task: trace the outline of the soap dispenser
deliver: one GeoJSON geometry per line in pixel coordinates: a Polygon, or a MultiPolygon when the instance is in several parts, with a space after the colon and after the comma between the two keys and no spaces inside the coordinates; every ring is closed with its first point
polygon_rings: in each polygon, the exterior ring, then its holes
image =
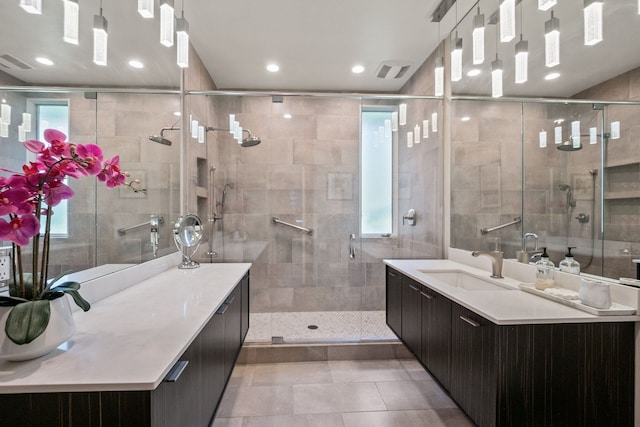
{"type": "Polygon", "coordinates": [[[565,259],[562,260],[559,265],[560,271],[568,273],[576,274],[580,274],[580,264],[576,261],[575,261],[574,257],[571,252],[572,249],[575,249],[575,247],[568,247],[568,253],[565,255],[565,259]]]}
{"type": "Polygon", "coordinates": [[[546,251],[548,249],[544,247],[542,248],[543,252],[540,258],[535,264],[536,271],[535,288],[541,290],[554,286],[555,282],[553,276],[553,271],[555,266],[553,262],[551,262],[548,255],[546,251]]]}

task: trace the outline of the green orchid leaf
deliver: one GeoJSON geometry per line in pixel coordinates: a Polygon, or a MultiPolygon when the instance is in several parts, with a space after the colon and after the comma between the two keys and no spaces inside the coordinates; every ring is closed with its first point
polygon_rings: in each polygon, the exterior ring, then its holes
{"type": "Polygon", "coordinates": [[[63,291],[67,289],[70,290],[76,290],[76,291],[80,289],[80,284],[77,282],[72,281],[69,281],[62,283],[51,288],[53,290],[61,290],[63,291]]]}
{"type": "Polygon", "coordinates": [[[72,270],[66,270],[57,276],[52,279],[48,280],[44,290],[45,292],[53,287],[56,282],[66,275],[72,272],[70,271],[72,270]]]}
{"type": "Polygon", "coordinates": [[[46,329],[48,325],[50,317],[50,302],[47,300],[38,300],[36,301],[28,301],[17,305],[12,308],[7,318],[5,326],[5,332],[8,338],[15,343],[19,345],[30,343],[43,333],[46,329]]]}
{"type": "Polygon", "coordinates": [[[71,296],[78,307],[80,307],[84,312],[89,311],[90,307],[91,307],[90,303],[83,298],[79,293],[77,290],[71,289],[60,289],[61,287],[59,286],[54,289],[59,290],[71,296]]]}
{"type": "Polygon", "coordinates": [[[0,307],[12,307],[27,301],[29,300],[22,298],[15,296],[0,296],[0,307]]]}

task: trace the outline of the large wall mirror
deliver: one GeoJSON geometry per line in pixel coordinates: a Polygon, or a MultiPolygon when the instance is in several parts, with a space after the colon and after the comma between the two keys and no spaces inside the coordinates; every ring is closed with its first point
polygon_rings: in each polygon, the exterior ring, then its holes
{"type": "Polygon", "coordinates": [[[108,189],[94,179],[69,180],[75,195],[58,209],[56,227],[51,245],[50,278],[59,272],[92,270],[95,274],[81,277],[92,277],[176,251],[172,239],[171,224],[180,214],[180,133],[165,128],[180,127],[181,98],[179,92],[181,73],[175,62],[175,52],[159,44],[156,24],[113,2],[107,3],[102,11],[109,22],[109,53],[107,66],[97,65],[92,61],[92,17],[100,11],[81,2],[79,42],[76,46],[62,40],[63,5],[46,1],[41,14],[28,14],[15,3],[3,12],[0,22],[0,92],[2,103],[11,106],[11,118],[6,127],[6,136],[0,136],[0,163],[4,169],[19,170],[29,158],[21,140],[41,139],[45,128],[54,128],[63,131],[72,143],[98,143],[107,158],[119,154],[122,169],[130,173],[130,179],[140,180],[135,191],[127,187],[108,189]],[[25,116],[29,119],[30,131],[20,134],[19,126],[24,125],[25,116]],[[54,64],[45,66],[38,58],[48,58],[54,64]],[[130,60],[138,60],[144,68],[134,68],[130,60]]]}
{"type": "Polygon", "coordinates": [[[452,83],[451,136],[451,246],[468,250],[492,249],[498,240],[507,258],[516,258],[516,251],[534,251],[536,239],[539,247],[547,247],[556,266],[571,245],[584,272],[614,278],[637,276],[633,260],[640,258],[640,164],[638,135],[640,106],[638,79],[640,60],[637,49],[626,41],[638,38],[638,4],[632,0],[605,2],[603,9],[603,41],[585,46],[582,1],[558,2],[551,10],[541,11],[535,1],[515,1],[516,33],[511,42],[502,42],[497,2],[481,1],[462,18],[459,27],[450,34],[451,42],[458,37],[464,40],[461,79],[452,83]],[[553,18],[560,22],[560,63],[551,67],[545,64],[545,24],[553,18]],[[528,42],[528,75],[523,83],[515,83],[515,46],[521,39],[528,42]],[[475,65],[472,56],[472,32],[480,21],[479,14],[484,16],[484,62],[475,65]],[[494,99],[491,66],[498,57],[502,62],[502,99],[494,99]],[[510,224],[493,232],[495,226],[510,224]]]}

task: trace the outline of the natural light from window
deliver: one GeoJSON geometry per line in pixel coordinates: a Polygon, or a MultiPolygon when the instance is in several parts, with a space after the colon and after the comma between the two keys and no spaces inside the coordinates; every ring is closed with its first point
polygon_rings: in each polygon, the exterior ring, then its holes
{"type": "Polygon", "coordinates": [[[362,112],[361,147],[361,233],[363,237],[371,237],[390,236],[393,232],[393,194],[392,190],[393,186],[392,168],[393,158],[393,148],[391,128],[391,119],[392,111],[382,111],[373,107],[369,108],[365,107],[362,112]]]}

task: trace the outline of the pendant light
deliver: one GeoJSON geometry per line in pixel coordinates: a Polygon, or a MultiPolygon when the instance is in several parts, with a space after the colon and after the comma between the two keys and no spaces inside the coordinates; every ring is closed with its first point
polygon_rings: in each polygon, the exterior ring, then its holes
{"type": "Polygon", "coordinates": [[[34,14],[42,14],[42,5],[41,0],[20,0],[20,7],[22,7],[27,13],[34,14]]]}
{"type": "Polygon", "coordinates": [[[78,0],[63,0],[64,12],[64,17],[63,40],[68,43],[77,45],[79,42],[79,5],[78,0]]]}
{"type": "Polygon", "coordinates": [[[173,0],[160,0],[160,43],[165,46],[169,47],[173,46],[174,42],[174,22],[175,18],[174,13],[174,5],[173,0]]]}
{"type": "Polygon", "coordinates": [[[472,43],[472,47],[473,65],[483,64],[485,57],[485,23],[484,14],[480,14],[480,9],[478,6],[478,12],[473,21],[472,43]]]}
{"type": "Polygon", "coordinates": [[[94,34],[93,53],[93,62],[98,65],[105,66],[107,65],[108,28],[108,24],[107,19],[103,16],[102,7],[102,0],[100,3],[100,15],[94,15],[93,36],[94,34]]]}
{"type": "Polygon", "coordinates": [[[138,0],[138,11],[140,15],[144,18],[153,18],[154,16],[154,0],[138,0]]]}
{"type": "Polygon", "coordinates": [[[444,92],[444,62],[442,57],[440,53],[442,43],[440,37],[440,22],[438,22],[438,44],[439,42],[438,51],[438,57],[435,58],[434,79],[434,96],[443,96],[444,92]]]}
{"type": "Polygon", "coordinates": [[[187,68],[189,65],[189,26],[187,21],[184,17],[184,11],[182,11],[181,18],[178,19],[176,25],[177,49],[177,64],[182,68],[187,68]]]}
{"type": "Polygon", "coordinates": [[[538,0],[538,9],[542,11],[546,11],[556,5],[557,1],[558,0],[538,0]]]}
{"type": "Polygon", "coordinates": [[[440,96],[444,95],[444,62],[441,56],[436,58],[436,67],[434,71],[435,83],[435,96],[440,96]]]}
{"type": "Polygon", "coordinates": [[[457,82],[461,80],[462,76],[462,44],[463,42],[461,38],[459,38],[456,30],[456,36],[452,43],[451,58],[451,81],[457,82]]]}
{"type": "Polygon", "coordinates": [[[528,42],[522,39],[522,35],[521,33],[520,40],[515,47],[515,83],[520,84],[525,83],[528,79],[528,42]]]}
{"type": "Polygon", "coordinates": [[[496,52],[496,59],[491,63],[492,87],[492,97],[498,98],[503,96],[503,62],[498,58],[498,54],[496,52]]]}
{"type": "Polygon", "coordinates": [[[499,10],[500,30],[500,42],[509,42],[515,38],[515,0],[502,0],[500,4],[499,10]]]}
{"type": "Polygon", "coordinates": [[[551,13],[551,18],[545,22],[545,65],[548,67],[553,67],[560,64],[560,42],[559,19],[554,17],[553,10],[551,13]]]}
{"type": "Polygon", "coordinates": [[[584,44],[590,46],[597,44],[603,40],[603,4],[602,0],[584,0],[584,44]]]}
{"type": "Polygon", "coordinates": [[[522,19],[522,14],[523,6],[521,3],[520,8],[520,41],[516,43],[515,48],[515,83],[520,84],[525,83],[528,79],[528,41],[523,40],[523,29],[524,23],[522,19]]]}
{"type": "Polygon", "coordinates": [[[403,126],[406,125],[407,121],[407,105],[406,103],[403,103],[399,104],[399,125],[403,126]]]}

